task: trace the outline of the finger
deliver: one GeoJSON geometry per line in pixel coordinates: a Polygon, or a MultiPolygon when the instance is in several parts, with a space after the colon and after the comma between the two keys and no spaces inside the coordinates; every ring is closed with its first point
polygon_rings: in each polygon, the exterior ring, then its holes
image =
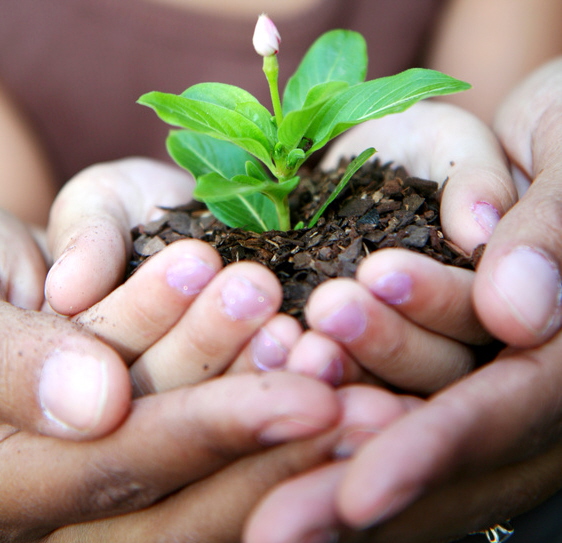
{"type": "Polygon", "coordinates": [[[290,371],[322,380],[334,386],[356,382],[376,382],[376,380],[353,359],[339,343],[324,335],[308,329],[301,337],[289,354],[286,369],[290,371]]]}
{"type": "Polygon", "coordinates": [[[283,484],[266,498],[252,514],[252,518],[245,532],[245,542],[250,543],[296,543],[306,541],[319,541],[334,542],[338,540],[340,526],[334,496],[343,477],[348,462],[332,463],[283,484]]]}
{"type": "Polygon", "coordinates": [[[312,436],[334,425],[339,415],[339,407],[335,394],[326,385],[296,375],[279,373],[264,375],[246,374],[213,380],[191,389],[185,388],[163,394],[148,396],[135,402],[131,415],[121,427],[107,438],[78,446],[57,440],[34,437],[21,432],[4,441],[1,450],[0,472],[2,481],[10,481],[14,473],[18,473],[17,496],[10,485],[3,485],[0,491],[0,500],[3,504],[3,521],[21,530],[29,529],[49,531],[56,527],[76,522],[108,517],[140,509],[193,482],[204,478],[238,457],[259,449],[266,445],[312,436]],[[44,462],[55,459],[46,471],[44,462]],[[27,517],[29,511],[33,512],[32,523],[27,517]]]}
{"type": "Polygon", "coordinates": [[[272,317],[269,321],[257,331],[234,362],[227,368],[226,373],[236,373],[252,371],[272,371],[285,369],[288,357],[302,333],[302,327],[296,319],[286,314],[278,313],[272,317]]]}
{"type": "MultiPolygon", "coordinates": [[[[244,540],[248,543],[295,543],[303,541],[335,541],[341,525],[336,506],[336,495],[347,468],[348,462],[340,460],[337,464],[333,462],[283,482],[267,495],[253,512],[246,527],[244,540]]],[[[342,419],[339,439],[333,450],[338,458],[349,458],[362,444],[371,439],[377,439],[377,435],[392,422],[420,403],[411,398],[397,396],[383,390],[372,387],[351,386],[341,389],[339,393],[342,404],[342,419]]]]}
{"type": "Polygon", "coordinates": [[[506,102],[497,119],[496,128],[511,158],[533,182],[518,204],[502,219],[488,245],[480,264],[474,287],[476,309],[485,326],[495,335],[507,343],[521,347],[537,345],[551,337],[560,327],[562,319],[562,283],[560,273],[562,266],[562,247],[560,209],[562,202],[562,186],[560,182],[562,167],[562,154],[558,143],[562,137],[562,62],[558,61],[540,70],[516,91],[506,102]]]}
{"type": "Polygon", "coordinates": [[[49,225],[49,244],[55,263],[49,273],[45,287],[47,300],[55,311],[67,315],[73,315],[81,312],[95,304],[122,282],[131,242],[130,230],[132,226],[146,222],[161,213],[156,206],[168,207],[183,204],[190,200],[192,184],[191,178],[187,174],[169,166],[145,159],[134,158],[98,165],[86,169],[66,184],[52,208],[49,225]]]}
{"type": "Polygon", "coordinates": [[[342,343],[350,354],[367,370],[383,381],[413,392],[428,393],[439,389],[464,375],[472,369],[475,356],[469,348],[448,338],[421,328],[378,300],[362,285],[349,279],[336,279],[321,285],[312,293],[306,308],[307,320],[311,328],[342,343]]]}
{"type": "Polygon", "coordinates": [[[77,440],[89,439],[101,436],[114,429],[123,419],[129,409],[130,397],[130,385],[126,369],[116,353],[62,318],[37,312],[18,309],[4,302],[0,302],[0,342],[2,355],[0,359],[0,420],[17,428],[48,435],[77,440]]]}
{"type": "MultiPolygon", "coordinates": [[[[491,527],[505,522],[531,510],[550,497],[562,487],[562,446],[557,444],[544,453],[537,455],[526,461],[509,465],[477,475],[466,476],[459,481],[444,485],[432,491],[403,512],[370,532],[373,540],[382,543],[390,543],[398,541],[402,543],[432,543],[436,541],[453,541],[467,535],[485,531],[491,527]],[[435,511],[440,511],[437,519],[435,511]]],[[[519,533],[516,527],[515,534],[519,533]]]]}
{"type": "Polygon", "coordinates": [[[0,209],[0,299],[22,308],[39,310],[43,301],[43,288],[46,272],[46,264],[42,254],[30,231],[22,223],[0,209]]]}
{"type": "Polygon", "coordinates": [[[562,344],[562,337],[556,339],[534,351],[505,353],[496,360],[437,395],[424,406],[400,419],[377,438],[366,444],[355,457],[338,496],[339,510],[346,522],[355,527],[378,524],[404,509],[433,485],[452,478],[460,472],[472,471],[521,460],[558,436],[559,431],[557,427],[560,416],[559,388],[562,384],[557,355],[562,344]]]}
{"type": "Polygon", "coordinates": [[[188,384],[193,384],[223,373],[240,353],[246,344],[263,324],[276,313],[280,306],[282,298],[281,288],[275,276],[266,268],[254,263],[242,262],[227,267],[213,279],[171,331],[160,341],[140,356],[130,370],[138,394],[160,391],[188,384]]]}
{"type": "Polygon", "coordinates": [[[326,159],[325,165],[335,165],[338,156],[356,154],[373,145],[382,161],[394,162],[405,167],[410,174],[442,183],[447,180],[441,206],[441,222],[448,237],[469,254],[478,245],[487,242],[497,222],[518,199],[502,150],[492,132],[480,121],[469,113],[450,105],[436,102],[422,102],[403,113],[364,123],[351,131],[332,147],[326,159]]]}
{"type": "Polygon", "coordinates": [[[428,330],[470,344],[483,344],[489,342],[491,338],[479,322],[472,305],[472,287],[475,274],[468,270],[452,266],[446,266],[424,255],[398,249],[377,251],[364,260],[357,271],[357,280],[366,287],[378,299],[391,306],[411,321],[428,330]]]}
{"type": "Polygon", "coordinates": [[[93,307],[77,315],[73,320],[111,346],[130,364],[140,355],[159,340],[177,323],[196,297],[221,267],[221,258],[208,244],[194,240],[182,240],[172,244],[145,262],[130,279],[93,307]]]}
{"type": "Polygon", "coordinates": [[[268,371],[285,370],[322,380],[334,386],[354,382],[374,382],[373,378],[355,362],[339,344],[327,337],[310,330],[303,333],[300,323],[291,316],[284,314],[277,314],[257,332],[242,353],[228,369],[226,373],[233,373],[249,371],[268,371]]]}

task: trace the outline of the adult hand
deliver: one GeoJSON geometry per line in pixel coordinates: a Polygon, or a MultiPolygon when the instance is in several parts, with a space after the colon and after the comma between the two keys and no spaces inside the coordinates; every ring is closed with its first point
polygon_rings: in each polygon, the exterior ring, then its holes
{"type": "MultiPolygon", "coordinates": [[[[96,441],[79,443],[30,434],[24,431],[3,434],[0,443],[0,478],[3,482],[0,492],[0,539],[12,541],[161,541],[165,533],[175,540],[189,533],[200,534],[203,541],[233,541],[227,521],[205,523],[203,513],[212,519],[217,503],[226,504],[224,491],[229,491],[228,477],[224,487],[212,476],[207,487],[204,483],[176,494],[179,490],[216,472],[239,457],[254,453],[266,446],[315,435],[337,423],[340,410],[336,395],[327,385],[301,376],[279,373],[267,375],[250,374],[230,376],[136,400],[126,421],[112,434],[96,441]],[[88,521],[87,525],[69,526],[88,521]]],[[[230,512],[239,527],[256,490],[252,488],[242,501],[235,493],[231,497],[230,512]]]]}
{"type": "Polygon", "coordinates": [[[559,143],[562,138],[562,57],[537,70],[512,92],[498,112],[495,127],[519,178],[524,177],[528,188],[519,201],[498,224],[481,261],[474,287],[474,298],[477,311],[482,321],[489,330],[508,344],[523,347],[535,346],[552,337],[560,328],[562,317],[562,284],[560,274],[562,263],[562,242],[560,218],[560,208],[562,201],[562,151],[559,143]]]}
{"type": "MultiPolygon", "coordinates": [[[[378,436],[369,440],[347,464],[333,465],[278,487],[256,512],[247,530],[247,541],[286,543],[300,540],[306,533],[326,534],[344,524],[358,528],[374,524],[377,541],[426,542],[451,539],[492,526],[535,506],[560,488],[560,412],[557,389],[562,378],[557,362],[562,343],[560,332],[538,348],[505,351],[496,360],[430,399],[424,406],[397,421],[378,436]],[[282,514],[296,510],[302,513],[288,526],[282,514]],[[307,503],[315,502],[314,512],[300,499],[306,486],[307,503]]],[[[498,225],[498,220],[514,201],[513,190],[506,181],[506,168],[494,169],[497,160],[492,157],[490,177],[484,169],[468,186],[447,184],[443,206],[443,221],[454,240],[468,251],[477,243],[490,242],[476,277],[475,298],[479,308],[491,307],[492,300],[501,310],[481,316],[493,333],[514,344],[534,344],[551,336],[557,330],[560,293],[557,259],[546,256],[548,250],[561,254],[554,235],[541,239],[539,229],[528,225],[540,215],[544,221],[556,218],[555,212],[544,213],[557,198],[553,176],[559,166],[554,134],[560,131],[560,63],[554,63],[540,71],[509,100],[498,118],[497,126],[510,155],[530,178],[537,177],[528,193],[498,225]],[[531,328],[520,316],[531,296],[539,298],[551,313],[545,329],[531,328]],[[514,248],[541,272],[546,285],[527,286],[531,278],[511,267],[509,252],[514,248]],[[512,283],[528,289],[516,303],[508,299],[492,282],[502,276],[492,275],[495,263],[512,283]],[[511,335],[504,325],[507,317],[519,327],[511,335]],[[497,259],[499,243],[505,243],[504,262],[497,259]],[[455,229],[466,224],[468,236],[455,229]],[[501,194],[508,197],[506,206],[500,206],[501,194]],[[475,221],[466,221],[467,208],[475,221]],[[478,237],[474,222],[483,227],[478,237]],[[448,209],[457,210],[461,215],[448,214],[448,209]],[[457,203],[448,201],[454,192],[457,203]],[[539,99],[539,89],[547,93],[539,99]],[[509,124],[519,117],[518,125],[509,124]],[[546,239],[546,247],[537,240],[546,239]]],[[[496,146],[488,149],[499,158],[496,146]]],[[[455,138],[443,143],[449,149],[455,138]]],[[[411,158],[414,164],[419,157],[415,152],[411,158]]],[[[418,112],[410,112],[410,119],[415,119],[418,112]]],[[[529,314],[538,322],[536,311],[529,314]]],[[[375,143],[371,139],[360,145],[375,143]]]]}
{"type": "Polygon", "coordinates": [[[558,400],[562,377],[558,362],[562,341],[562,332],[539,348],[521,351],[513,350],[502,353],[496,360],[434,396],[410,412],[400,416],[374,437],[365,436],[353,457],[345,462],[332,464],[282,484],[268,496],[255,512],[247,528],[245,542],[250,543],[295,543],[303,540],[304,535],[337,532],[343,525],[361,529],[373,526],[376,540],[421,543],[452,540],[469,533],[483,530],[531,509],[562,487],[561,427],[562,411],[558,400]]]}
{"type": "Polygon", "coordinates": [[[117,426],[128,411],[130,396],[130,386],[126,369],[115,352],[64,319],[39,312],[43,299],[43,287],[46,271],[46,263],[40,248],[27,228],[8,214],[0,212],[0,344],[2,355],[0,359],[0,419],[3,434],[12,432],[14,427],[32,432],[78,440],[100,437],[117,426]]]}
{"type": "MultiPolygon", "coordinates": [[[[0,427],[3,492],[0,501],[11,505],[1,510],[0,535],[13,541],[38,539],[56,529],[49,538],[125,541],[122,530],[131,535],[130,524],[141,530],[144,540],[160,540],[164,531],[200,533],[204,540],[230,541],[253,502],[262,494],[257,486],[240,499],[247,480],[237,477],[243,468],[230,469],[231,476],[212,477],[209,481],[192,485],[238,458],[268,444],[313,435],[336,423],[340,410],[334,392],[314,380],[280,374],[261,379],[246,375],[211,382],[208,387],[181,389],[174,394],[139,399],[123,425],[109,436],[77,448],[74,443],[31,434],[18,419],[0,427]],[[231,522],[207,523],[201,519],[211,517],[218,497],[224,503],[229,492],[231,522]],[[178,499],[162,500],[165,495],[184,487],[181,500],[193,510],[190,516],[176,510],[178,499]],[[153,521],[164,513],[169,519],[164,526],[153,521]],[[152,452],[138,444],[143,438],[150,442],[152,452]],[[159,505],[138,512],[159,499],[159,505]],[[107,519],[87,525],[83,522],[95,519],[107,519]],[[121,514],[118,520],[107,518],[121,514]]],[[[240,263],[220,273],[220,257],[206,244],[191,239],[173,244],[146,263],[130,280],[73,319],[76,325],[61,317],[37,312],[33,314],[44,324],[35,333],[45,344],[31,346],[40,354],[60,337],[73,346],[77,336],[87,342],[82,353],[95,361],[104,349],[127,379],[125,362],[130,364],[137,394],[166,390],[187,383],[195,383],[224,371],[235,358],[234,371],[240,371],[255,362],[256,352],[267,357],[270,345],[246,344],[261,325],[280,338],[277,346],[287,353],[300,331],[293,318],[274,316],[280,304],[280,287],[271,273],[256,264],[240,263]],[[99,342],[84,331],[92,333],[105,342],[99,342]],[[217,323],[222,337],[216,338],[217,323]]],[[[96,189],[86,196],[84,225],[86,244],[98,221],[101,231],[106,226],[99,216],[108,218],[109,241],[117,239],[110,229],[129,213],[132,200],[102,197],[95,201],[96,189]]],[[[273,456],[246,462],[248,474],[261,474],[263,490],[283,476],[322,460],[327,453],[314,447],[305,466],[298,468],[307,454],[273,456]]],[[[55,413],[73,416],[84,407],[84,391],[67,376],[81,353],[77,353],[53,376],[67,383],[69,398],[50,393],[50,400],[68,400],[67,411],[55,413]]],[[[43,260],[37,257],[41,267],[31,283],[37,290],[22,288],[22,292],[35,293],[35,308],[41,306],[41,285],[45,274],[43,260]]],[[[102,256],[106,250],[117,263],[125,261],[126,253],[104,244],[98,246],[102,256]]],[[[115,391],[92,388],[92,397],[110,403],[115,391]]],[[[127,161],[127,167],[144,166],[137,173],[155,173],[151,161],[127,161]]],[[[68,277],[80,272],[84,260],[69,260],[68,277]]],[[[126,395],[122,397],[126,414],[131,390],[127,380],[126,395]]],[[[121,223],[124,241],[131,223],[121,223]]],[[[172,173],[170,168],[156,166],[156,173],[172,173]]],[[[81,437],[100,437],[81,428],[81,437]]],[[[14,297],[19,291],[6,281],[7,288],[14,297]]],[[[115,388],[115,377],[105,375],[109,386],[115,388]]],[[[92,372],[82,377],[88,386],[93,380],[92,372]]],[[[5,262],[15,264],[15,254],[8,254],[5,262]]],[[[27,313],[14,322],[15,327],[28,318],[27,313]]],[[[69,210],[62,195],[61,212],[69,210]]],[[[103,291],[113,283],[101,281],[103,291]]],[[[13,370],[3,380],[13,379],[13,370]]],[[[77,226],[71,219],[65,226],[77,226]]]]}

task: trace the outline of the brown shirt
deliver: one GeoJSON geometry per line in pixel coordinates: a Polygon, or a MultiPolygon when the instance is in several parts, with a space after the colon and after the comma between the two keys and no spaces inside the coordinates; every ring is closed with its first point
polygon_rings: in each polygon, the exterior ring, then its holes
{"type": "MultiPolygon", "coordinates": [[[[261,69],[261,58],[254,52],[251,41],[255,20],[232,20],[140,0],[13,0],[0,3],[0,81],[16,99],[42,138],[63,182],[79,170],[93,163],[134,155],[167,159],[163,141],[168,129],[150,110],[134,103],[141,94],[153,90],[180,92],[192,84],[204,81],[218,81],[242,86],[269,106],[267,87],[261,69]]],[[[369,77],[388,75],[419,63],[420,53],[443,0],[324,0],[322,7],[313,9],[306,16],[276,21],[283,40],[279,58],[282,84],[296,67],[302,55],[317,36],[331,28],[346,28],[359,31],[367,38],[370,60],[369,77]]]]}

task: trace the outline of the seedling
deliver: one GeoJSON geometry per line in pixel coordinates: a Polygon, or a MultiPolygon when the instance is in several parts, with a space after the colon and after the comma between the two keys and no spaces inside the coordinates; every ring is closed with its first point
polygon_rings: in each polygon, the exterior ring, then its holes
{"type": "MultiPolygon", "coordinates": [[[[299,184],[298,170],[310,156],[346,130],[365,121],[404,111],[420,100],[467,90],[470,85],[434,70],[414,68],[392,76],[365,81],[368,60],[365,40],[359,33],[347,30],[333,30],[322,35],[311,47],[286,85],[281,101],[278,85],[278,55],[280,36],[271,20],[263,14],[258,20],[253,41],[256,51],[263,56],[263,68],[270,90],[273,114],[252,95],[239,87],[220,83],[203,83],[192,86],[180,95],[158,92],[147,93],[139,99],[139,103],[153,108],[162,120],[183,130],[172,130],[167,139],[168,152],[177,163],[191,173],[196,180],[194,198],[205,203],[210,211],[226,225],[259,232],[290,229],[289,195],[299,184]]],[[[336,197],[355,172],[371,157],[375,150],[370,147],[351,162],[336,190],[306,226],[312,227],[328,204],[336,197]]]]}

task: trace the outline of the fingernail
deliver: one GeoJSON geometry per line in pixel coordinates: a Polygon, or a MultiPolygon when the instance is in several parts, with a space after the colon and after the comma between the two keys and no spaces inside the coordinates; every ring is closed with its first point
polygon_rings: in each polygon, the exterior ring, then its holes
{"type": "Polygon", "coordinates": [[[46,359],[42,369],[39,387],[39,395],[41,406],[46,417],[64,427],[84,432],[94,428],[99,421],[106,403],[108,390],[107,369],[105,363],[91,356],[69,352],[56,350],[46,359]]]}
{"type": "Polygon", "coordinates": [[[519,247],[500,259],[492,275],[492,281],[499,294],[509,305],[513,314],[520,322],[537,335],[541,335],[547,332],[559,316],[559,312],[562,296],[562,287],[560,275],[558,268],[554,262],[541,252],[527,247],[519,247]]]}
{"type": "Polygon", "coordinates": [[[339,534],[336,530],[328,529],[320,529],[305,535],[300,541],[300,543],[337,543],[339,540],[339,534]]]}
{"type": "Polygon", "coordinates": [[[265,329],[261,329],[254,337],[251,342],[252,351],[254,364],[261,370],[266,371],[281,369],[285,364],[287,357],[287,351],[284,346],[265,329]]]}
{"type": "Polygon", "coordinates": [[[408,274],[401,272],[392,272],[381,277],[369,287],[370,291],[378,298],[388,304],[394,305],[398,305],[406,302],[410,299],[412,294],[413,282],[411,278],[408,274]]]}
{"type": "Polygon", "coordinates": [[[471,208],[472,215],[477,224],[489,235],[492,234],[501,217],[497,209],[490,203],[483,201],[477,201],[471,208]]]}
{"type": "Polygon", "coordinates": [[[342,359],[338,357],[330,361],[318,374],[318,378],[331,385],[336,386],[340,385],[343,382],[344,366],[342,359]]]}
{"type": "Polygon", "coordinates": [[[271,302],[268,295],[253,285],[250,281],[245,278],[238,278],[234,277],[229,280],[223,288],[221,293],[224,311],[230,317],[234,320],[248,320],[262,316],[270,312],[272,307],[271,302]]]}
{"type": "Polygon", "coordinates": [[[371,439],[376,435],[380,433],[380,431],[376,429],[354,429],[345,433],[344,435],[334,449],[333,453],[335,458],[340,459],[345,459],[351,457],[357,450],[363,444],[371,439]]]}
{"type": "Polygon", "coordinates": [[[367,323],[367,318],[364,310],[361,304],[355,300],[344,305],[331,314],[320,321],[319,326],[321,331],[339,341],[346,342],[350,342],[360,337],[366,329],[367,323]]]}
{"type": "Polygon", "coordinates": [[[321,428],[306,421],[295,419],[285,418],[280,420],[274,421],[264,427],[258,435],[258,441],[265,445],[271,445],[303,437],[307,437],[319,431],[321,428]]]}
{"type": "Polygon", "coordinates": [[[56,261],[54,262],[52,267],[60,265],[68,256],[70,254],[76,250],[77,246],[78,245],[74,244],[65,248],[56,261]]]}
{"type": "Polygon", "coordinates": [[[216,272],[214,268],[198,258],[191,255],[186,255],[167,270],[166,277],[167,283],[173,288],[188,295],[193,295],[199,293],[208,283],[212,279],[216,272]]]}

